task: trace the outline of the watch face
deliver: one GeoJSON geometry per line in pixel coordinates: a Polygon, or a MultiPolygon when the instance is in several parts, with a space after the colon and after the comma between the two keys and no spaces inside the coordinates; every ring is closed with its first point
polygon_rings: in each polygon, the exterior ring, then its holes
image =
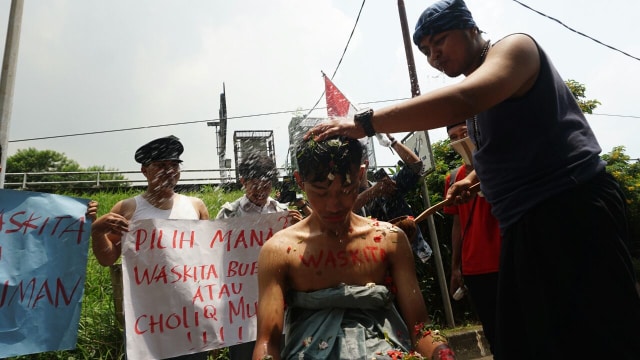
{"type": "Polygon", "coordinates": [[[368,108],[367,110],[363,110],[359,112],[354,115],[354,122],[361,126],[365,132],[366,135],[370,137],[375,135],[375,131],[372,126],[370,121],[373,115],[373,110],[368,108]]]}

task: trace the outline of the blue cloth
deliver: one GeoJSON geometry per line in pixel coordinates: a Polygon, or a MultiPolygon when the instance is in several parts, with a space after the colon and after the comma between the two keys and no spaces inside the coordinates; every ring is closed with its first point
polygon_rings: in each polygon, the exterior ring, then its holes
{"type": "Polygon", "coordinates": [[[419,46],[420,41],[426,36],[434,35],[445,31],[452,30],[472,28],[476,26],[471,14],[463,0],[443,0],[435,3],[430,6],[422,13],[417,22],[413,38],[414,43],[419,46]]]}
{"type": "Polygon", "coordinates": [[[379,285],[356,286],[344,284],[338,287],[309,292],[291,292],[287,294],[287,311],[285,317],[285,345],[282,351],[282,359],[303,359],[388,359],[387,350],[398,349],[405,352],[410,349],[410,340],[408,330],[393,301],[393,296],[386,287],[379,285]]]}

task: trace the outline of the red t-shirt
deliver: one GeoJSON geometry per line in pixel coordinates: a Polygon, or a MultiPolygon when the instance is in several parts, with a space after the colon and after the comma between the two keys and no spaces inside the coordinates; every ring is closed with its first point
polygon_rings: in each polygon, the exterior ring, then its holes
{"type": "MultiPolygon", "coordinates": [[[[458,215],[460,220],[461,232],[463,237],[462,244],[462,275],[476,275],[494,272],[498,272],[500,255],[501,239],[499,227],[497,219],[491,213],[491,207],[484,197],[478,195],[465,204],[448,206],[444,208],[444,213],[451,215],[458,215]],[[469,217],[473,217],[470,222],[469,217]]],[[[455,181],[461,180],[467,175],[465,167],[461,166],[456,174],[455,181]]],[[[450,182],[450,174],[447,174],[445,182],[445,195],[448,190],[450,182]]]]}

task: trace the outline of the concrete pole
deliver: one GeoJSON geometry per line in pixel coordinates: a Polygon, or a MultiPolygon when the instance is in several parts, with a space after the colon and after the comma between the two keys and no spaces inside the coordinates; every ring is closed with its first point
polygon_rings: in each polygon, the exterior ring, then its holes
{"type": "Polygon", "coordinates": [[[12,108],[17,60],[24,0],[12,0],[8,22],[8,26],[2,68],[0,79],[0,189],[4,188],[6,165],[6,160],[8,151],[8,131],[12,108]]]}
{"type": "MultiPolygon", "coordinates": [[[[429,216],[427,220],[433,247],[433,252],[439,284],[447,322],[449,327],[454,327],[455,325],[452,308],[449,296],[446,276],[441,255],[439,243],[435,229],[435,225],[433,220],[433,216],[429,216]]],[[[403,0],[398,0],[398,7],[402,31],[405,50],[410,78],[412,97],[420,96],[420,91],[418,82],[410,37],[406,15],[406,12],[403,0]]],[[[423,201],[425,209],[430,207],[429,195],[425,180],[422,180],[422,188],[423,201]]],[[[425,130],[425,134],[428,138],[428,134],[425,130]]]]}

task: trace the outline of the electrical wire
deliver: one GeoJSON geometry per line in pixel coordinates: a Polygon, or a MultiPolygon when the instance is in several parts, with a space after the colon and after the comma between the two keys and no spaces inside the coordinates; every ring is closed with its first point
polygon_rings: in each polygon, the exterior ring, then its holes
{"type": "MultiPolygon", "coordinates": [[[[98,131],[71,134],[47,136],[14,140],[10,140],[9,143],[53,139],[80,136],[102,134],[154,128],[183,125],[213,121],[221,119],[209,119],[207,120],[202,120],[163,124],[126,128],[98,131]]],[[[575,33],[585,37],[599,44],[637,60],[640,59],[627,53],[576,30],[566,25],[559,20],[533,8],[517,0],[512,0],[516,3],[526,8],[558,23],[569,30],[575,33]]],[[[330,79],[333,80],[345,56],[360,19],[366,0],[363,0],[353,27],[338,63],[330,79]]],[[[236,119],[293,113],[300,109],[291,111],[282,111],[262,113],[230,117],[227,119],[236,119]]],[[[312,108],[302,110],[307,112],[305,118],[309,116],[311,112],[317,109],[323,109],[327,107],[317,107],[325,94],[324,90],[312,108]]],[[[639,119],[640,116],[612,114],[601,114],[595,113],[590,115],[600,116],[630,118],[639,119]]],[[[372,104],[407,100],[411,98],[400,98],[389,100],[381,100],[362,103],[363,104],[372,104]]]]}
{"type": "MultiPolygon", "coordinates": [[[[216,119],[211,119],[162,124],[117,129],[97,131],[70,134],[46,136],[42,137],[29,138],[14,140],[10,140],[9,143],[32,141],[71,137],[112,133],[136,130],[175,126],[202,123],[221,120],[218,118],[216,119]]],[[[298,110],[291,110],[252,114],[229,117],[226,119],[240,119],[265,116],[287,114],[291,114],[301,110],[297,109],[298,110]]],[[[367,105],[403,101],[412,99],[408,97],[402,98],[364,102],[361,105],[367,105]]],[[[595,113],[588,115],[595,116],[614,117],[640,119],[640,116],[615,114],[595,113]]],[[[313,110],[315,109],[301,109],[304,111],[313,110]]],[[[315,108],[317,109],[326,109],[326,107],[315,108]]]]}
{"type": "MultiPolygon", "coordinates": [[[[70,137],[121,132],[136,130],[156,128],[191,124],[200,123],[204,123],[212,121],[219,121],[220,117],[216,119],[211,119],[180,122],[176,123],[162,124],[117,129],[97,131],[79,133],[71,134],[57,135],[20,139],[7,141],[10,143],[24,142],[29,141],[44,140],[70,137]]],[[[285,114],[291,114],[302,110],[296,109],[298,110],[292,110],[271,112],[227,117],[227,119],[238,119],[285,114]]],[[[397,98],[399,99],[382,100],[367,102],[362,104],[374,104],[407,100],[410,98],[397,98]]],[[[302,109],[303,112],[309,110],[309,113],[315,109],[302,109]]],[[[326,109],[326,107],[315,108],[318,109],[326,109]]]]}
{"type": "Polygon", "coordinates": [[[610,45],[604,43],[592,37],[574,29],[565,24],[561,21],[542,12],[532,8],[529,6],[517,0],[512,0],[522,6],[540,15],[556,22],[571,31],[577,34],[587,38],[601,45],[613,50],[621,53],[624,55],[636,60],[640,60],[640,58],[636,57],[614,47],[610,45]]]}
{"type": "MultiPolygon", "coordinates": [[[[344,49],[342,54],[330,79],[333,80],[343,60],[348,48],[354,34],[364,7],[366,0],[363,0],[360,8],[355,22],[344,49]]],[[[325,95],[324,89],[322,93],[312,108],[308,112],[304,117],[305,119],[309,116],[311,112],[315,110],[322,99],[325,95]]],[[[324,72],[323,75],[324,77],[324,72]]]]}

